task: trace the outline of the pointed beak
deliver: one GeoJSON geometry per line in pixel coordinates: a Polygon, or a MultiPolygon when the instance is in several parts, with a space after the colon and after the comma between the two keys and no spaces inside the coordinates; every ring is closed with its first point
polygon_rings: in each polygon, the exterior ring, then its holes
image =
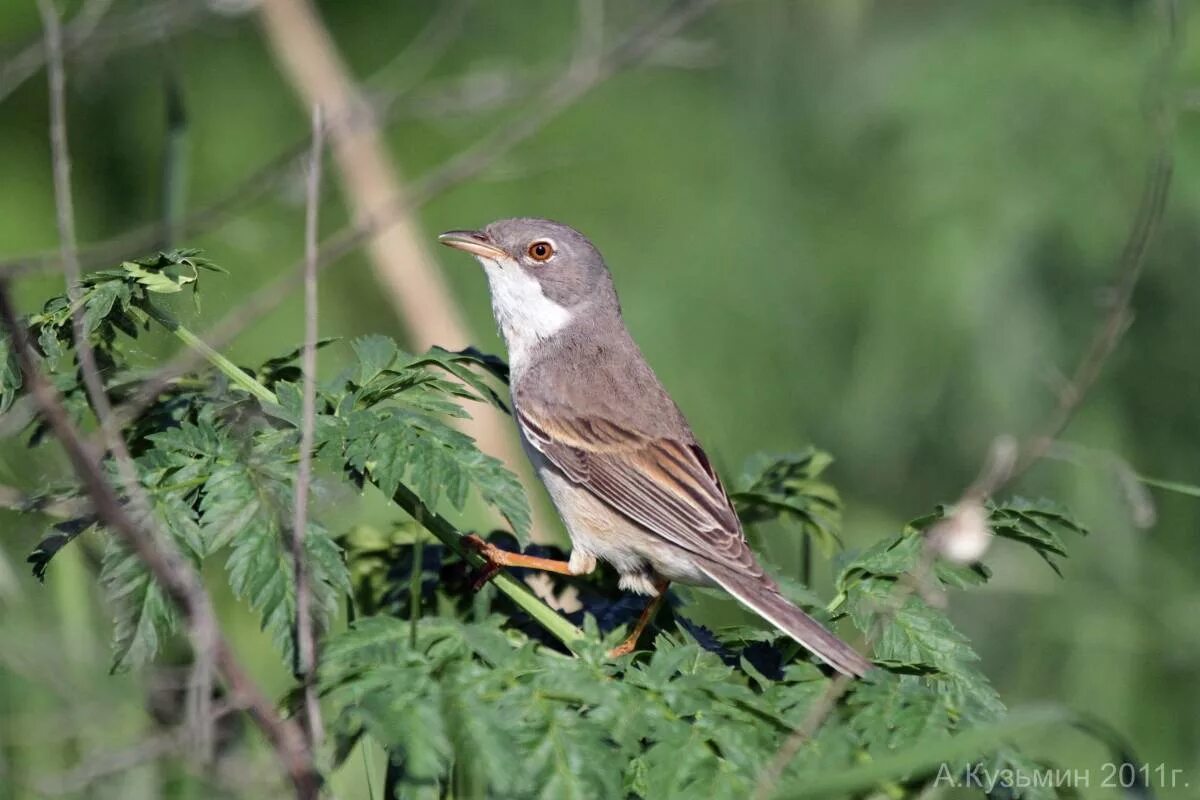
{"type": "Polygon", "coordinates": [[[439,235],[438,239],[441,244],[484,258],[495,259],[508,257],[506,252],[492,242],[488,235],[480,231],[464,230],[452,230],[439,235]]]}

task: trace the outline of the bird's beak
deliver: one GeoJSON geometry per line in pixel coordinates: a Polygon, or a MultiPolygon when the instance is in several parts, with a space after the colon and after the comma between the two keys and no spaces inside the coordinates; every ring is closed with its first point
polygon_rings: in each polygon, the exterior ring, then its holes
{"type": "Polygon", "coordinates": [[[506,252],[492,242],[488,235],[480,231],[464,230],[452,230],[439,235],[438,241],[447,246],[464,251],[483,258],[496,259],[508,257],[506,252]]]}

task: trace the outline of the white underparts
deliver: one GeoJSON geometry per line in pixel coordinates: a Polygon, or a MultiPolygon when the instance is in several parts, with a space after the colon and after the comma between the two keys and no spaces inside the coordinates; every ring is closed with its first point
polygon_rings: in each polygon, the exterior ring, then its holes
{"type": "Polygon", "coordinates": [[[517,372],[522,368],[528,355],[536,344],[561,330],[570,320],[570,311],[547,297],[538,281],[515,263],[503,263],[497,260],[479,257],[489,281],[493,312],[507,348],[511,368],[517,372]]]}

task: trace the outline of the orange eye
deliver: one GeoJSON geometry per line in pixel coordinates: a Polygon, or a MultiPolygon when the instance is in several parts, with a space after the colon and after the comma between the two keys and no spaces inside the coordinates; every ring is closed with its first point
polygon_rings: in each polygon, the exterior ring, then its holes
{"type": "Polygon", "coordinates": [[[544,262],[550,259],[554,254],[554,249],[550,242],[543,240],[539,240],[530,244],[527,251],[529,256],[536,261],[540,262],[544,262]]]}

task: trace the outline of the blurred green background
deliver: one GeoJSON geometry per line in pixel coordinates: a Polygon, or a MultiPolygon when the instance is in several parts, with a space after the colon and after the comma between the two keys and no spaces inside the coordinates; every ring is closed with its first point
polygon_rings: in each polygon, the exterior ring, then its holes
{"type": "MultiPolygon", "coordinates": [[[[1045,418],[1098,321],[1159,140],[1160,109],[1170,108],[1175,175],[1168,207],[1132,305],[1136,320],[1064,438],[1072,445],[1028,474],[1014,491],[1064,501],[1095,533],[1073,546],[1061,580],[1022,549],[998,546],[986,557],[997,578],[986,590],[952,599],[951,613],[982,653],[985,669],[1010,705],[1051,699],[1094,713],[1129,736],[1139,760],[1184,771],[1170,797],[1200,792],[1200,499],[1139,487],[1128,472],[1200,485],[1200,228],[1200,142],[1194,111],[1200,29],[1189,3],[1180,3],[1175,61],[1165,70],[1166,5],[1145,0],[804,1],[726,0],[640,67],[608,81],[477,178],[439,195],[418,212],[426,234],[514,215],[550,216],[582,228],[608,257],[631,329],[727,477],[751,454],[817,445],[837,457],[831,476],[847,503],[845,540],[859,546],[962,493],[997,433],[1027,434],[1045,418]],[[1152,507],[1158,520],[1145,529],[1134,523],[1152,507]]],[[[188,115],[189,207],[200,207],[306,136],[308,115],[268,54],[251,2],[114,3],[108,18],[167,7],[157,35],[100,36],[70,61],[69,115],[80,238],[95,242],[159,217],[166,74],[177,75],[188,115]]],[[[107,676],[107,618],[80,551],[67,551],[38,586],[21,561],[44,530],[45,520],[3,512],[0,534],[0,798],[39,796],[28,787],[94,754],[136,743],[145,727],[143,676],[107,676]]],[[[560,74],[576,40],[577,5],[559,0],[469,3],[427,75],[411,80],[421,58],[396,58],[446,5],[428,0],[328,0],[317,5],[355,74],[381,91],[407,86],[386,138],[403,174],[417,178],[497,126],[537,110],[528,89],[560,74]]],[[[200,247],[233,275],[208,281],[200,312],[179,308],[200,331],[269,279],[291,268],[302,252],[303,185],[298,172],[227,224],[181,243],[200,247]]],[[[44,72],[0,99],[0,258],[56,247],[44,72]]],[[[358,253],[322,275],[321,335],[400,334],[401,325],[358,253]]],[[[295,346],[302,336],[301,297],[292,295],[238,338],[229,353],[248,364],[295,346]]],[[[500,352],[481,274],[467,258],[436,252],[483,350],[500,352]]],[[[232,637],[269,687],[282,689],[288,679],[244,610],[222,598],[232,637]]],[[[0,2],[0,65],[39,39],[40,27],[33,0],[0,2]]],[[[1047,740],[1037,755],[1092,772],[1090,797],[1113,794],[1099,785],[1105,753],[1080,735],[1047,740]]],[[[0,449],[0,483],[32,489],[59,471],[53,452],[34,459],[13,442],[0,449]]],[[[160,797],[170,769],[145,767],[76,796],[160,797]]],[[[341,499],[316,510],[331,528],[396,519],[382,504],[341,499]]],[[[649,3],[609,0],[603,21],[611,37],[646,15],[649,3]]],[[[321,214],[328,233],[346,222],[345,204],[331,175],[321,214]]],[[[26,311],[62,284],[55,274],[19,284],[26,311]]],[[[765,544],[777,564],[794,569],[796,544],[779,536],[765,544]]],[[[364,796],[358,778],[342,776],[344,796],[364,796]]],[[[701,616],[716,622],[739,612],[716,605],[701,616]]],[[[817,588],[828,596],[829,567],[817,566],[817,588]]],[[[148,340],[146,360],[166,352],[148,340]]]]}

